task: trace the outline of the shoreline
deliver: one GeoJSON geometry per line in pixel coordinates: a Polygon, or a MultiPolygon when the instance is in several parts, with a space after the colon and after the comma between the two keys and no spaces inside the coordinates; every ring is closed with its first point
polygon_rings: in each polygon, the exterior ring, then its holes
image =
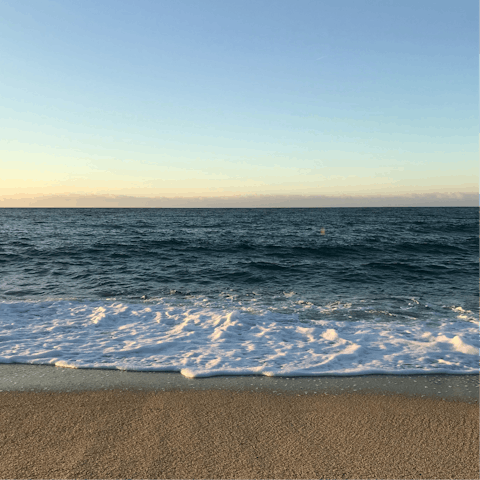
{"type": "Polygon", "coordinates": [[[18,364],[0,364],[0,392],[15,391],[37,391],[66,392],[104,390],[170,391],[209,390],[254,391],[299,392],[337,394],[355,392],[390,394],[401,394],[414,397],[431,397],[479,403],[480,374],[427,374],[409,375],[375,374],[348,376],[282,377],[271,377],[251,375],[241,375],[188,378],[177,372],[141,372],[104,369],[76,369],[44,365],[18,364]]]}
{"type": "Polygon", "coordinates": [[[74,478],[133,479],[146,478],[313,479],[478,479],[480,459],[478,402],[478,375],[429,375],[407,376],[385,375],[346,377],[215,377],[188,379],[177,373],[153,372],[89,371],[37,365],[3,364],[0,368],[0,470],[0,478],[74,478]]]}

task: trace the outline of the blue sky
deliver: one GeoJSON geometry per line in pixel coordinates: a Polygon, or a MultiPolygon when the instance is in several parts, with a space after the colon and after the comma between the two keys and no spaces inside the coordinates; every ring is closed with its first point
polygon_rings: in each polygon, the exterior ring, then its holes
{"type": "Polygon", "coordinates": [[[144,197],[214,197],[260,195],[381,196],[423,194],[478,194],[478,2],[467,0],[460,2],[436,0],[246,1],[22,1],[0,1],[0,51],[3,65],[0,77],[0,196],[73,195],[126,195],[144,197]]]}

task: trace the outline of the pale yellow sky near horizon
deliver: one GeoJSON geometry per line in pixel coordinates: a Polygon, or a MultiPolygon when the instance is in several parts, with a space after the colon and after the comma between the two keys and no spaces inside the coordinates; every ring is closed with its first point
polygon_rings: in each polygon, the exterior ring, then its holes
{"type": "MultiPolygon", "coordinates": [[[[458,152],[455,173],[448,169],[432,171],[431,155],[425,155],[425,163],[413,162],[385,161],[385,166],[362,166],[362,154],[350,155],[348,161],[344,159],[345,168],[333,167],[330,162],[324,167],[320,161],[317,167],[309,162],[297,162],[293,159],[281,162],[272,167],[247,161],[230,162],[219,159],[202,161],[189,166],[185,161],[176,162],[173,158],[170,165],[161,167],[143,159],[139,161],[130,160],[100,159],[41,153],[32,156],[20,151],[0,152],[1,156],[0,198],[54,195],[121,195],[145,197],[219,197],[243,195],[320,195],[339,196],[344,195],[377,196],[424,194],[478,194],[478,172],[473,168],[470,153],[458,152]]],[[[437,152],[440,168],[443,155],[437,152]]]]}

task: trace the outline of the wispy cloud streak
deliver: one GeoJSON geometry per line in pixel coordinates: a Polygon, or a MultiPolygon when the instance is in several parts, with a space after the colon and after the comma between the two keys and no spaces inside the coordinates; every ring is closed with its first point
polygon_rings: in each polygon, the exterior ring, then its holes
{"type": "Polygon", "coordinates": [[[429,206],[433,207],[452,206],[479,206],[479,193],[458,193],[454,194],[436,193],[423,194],[380,196],[352,196],[344,195],[340,196],[312,195],[308,196],[294,195],[254,195],[214,197],[144,197],[103,195],[68,195],[32,196],[20,195],[0,197],[0,208],[317,208],[340,207],[412,207],[429,206]]]}

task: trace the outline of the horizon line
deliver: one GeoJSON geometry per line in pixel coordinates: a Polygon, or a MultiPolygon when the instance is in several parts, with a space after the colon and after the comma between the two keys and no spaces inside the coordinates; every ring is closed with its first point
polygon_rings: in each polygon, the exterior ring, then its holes
{"type": "Polygon", "coordinates": [[[260,195],[256,194],[207,197],[203,196],[191,197],[144,197],[124,195],[72,194],[21,194],[0,196],[0,208],[364,208],[373,207],[377,208],[402,207],[479,207],[479,193],[446,193],[432,192],[426,193],[395,195],[280,195],[260,195]]]}

